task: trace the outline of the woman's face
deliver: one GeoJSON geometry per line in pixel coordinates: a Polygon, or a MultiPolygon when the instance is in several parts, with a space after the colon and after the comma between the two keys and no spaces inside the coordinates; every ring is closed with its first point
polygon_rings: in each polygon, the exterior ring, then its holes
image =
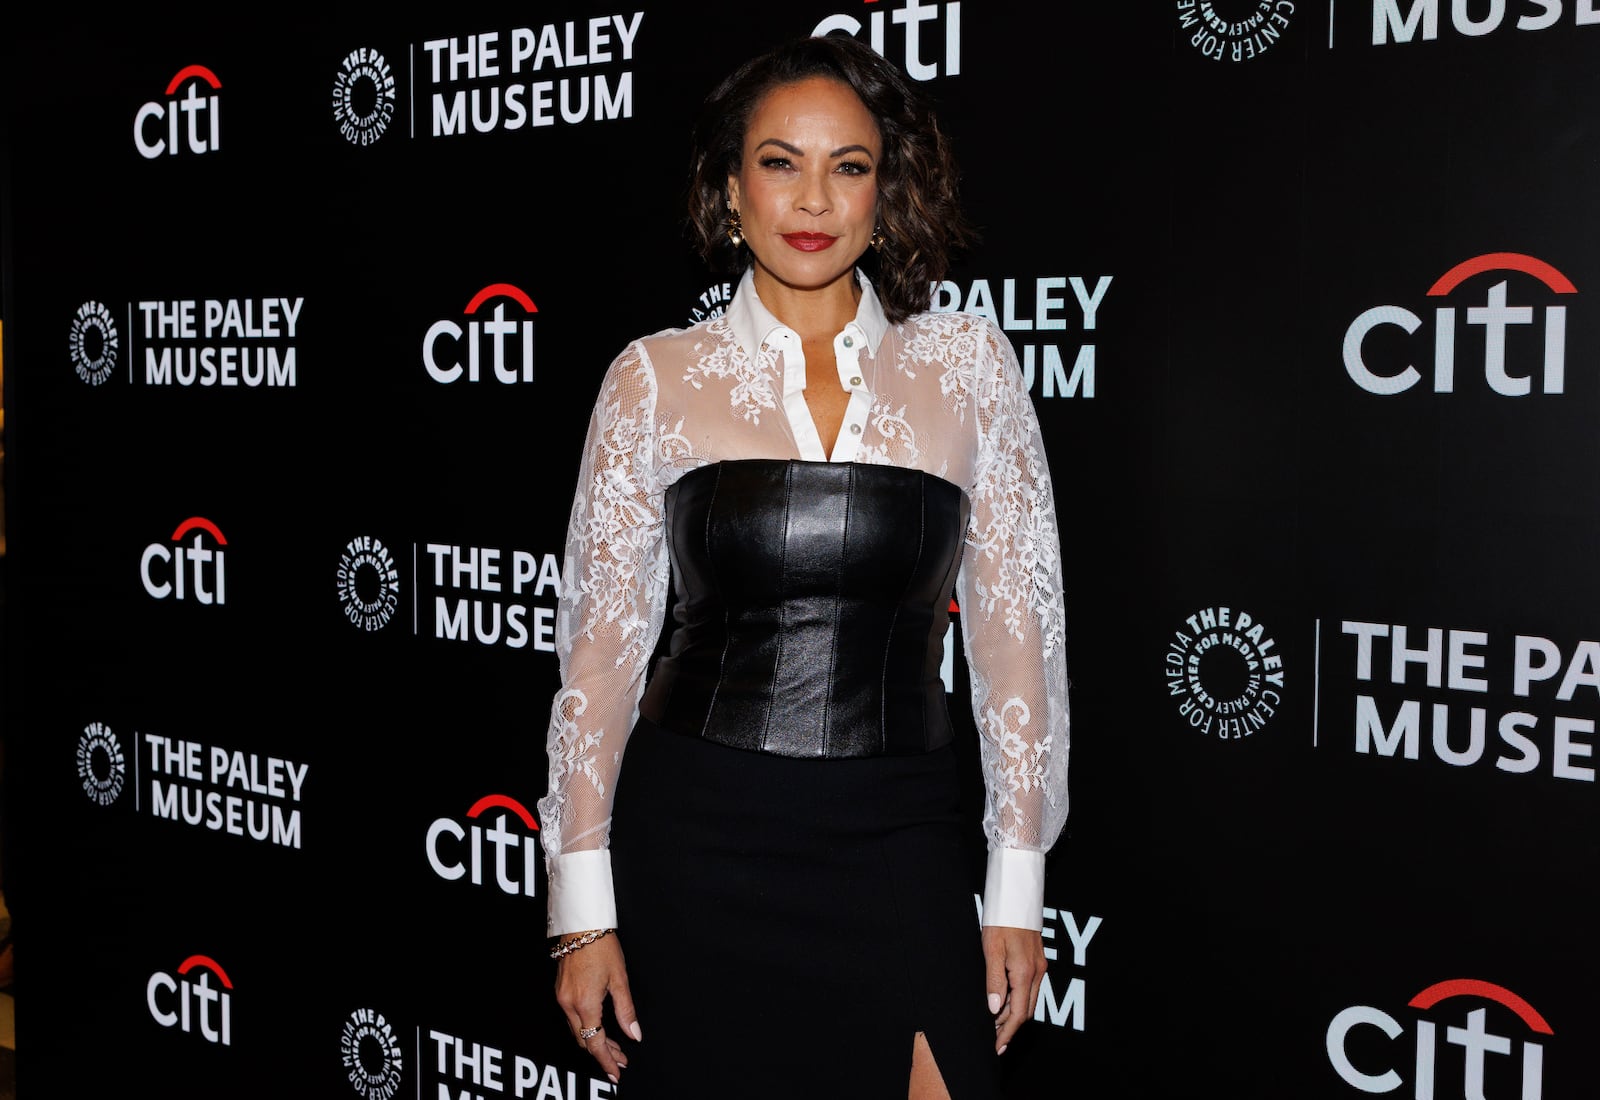
{"type": "Polygon", "coordinates": [[[754,257],[758,294],[768,279],[796,291],[853,290],[852,267],[869,245],[877,214],[877,174],[882,154],[881,139],[875,119],[849,86],[822,76],[776,87],[757,104],[745,135],[741,167],[728,178],[729,200],[742,219],[742,233],[754,257]]]}

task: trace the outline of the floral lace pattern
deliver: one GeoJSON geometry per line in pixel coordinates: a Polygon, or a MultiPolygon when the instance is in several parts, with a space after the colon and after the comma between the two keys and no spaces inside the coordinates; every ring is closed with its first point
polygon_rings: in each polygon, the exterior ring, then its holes
{"type": "Polygon", "coordinates": [[[858,462],[893,465],[887,454],[890,445],[896,446],[905,456],[914,461],[922,454],[917,446],[915,430],[907,419],[905,405],[893,410],[886,402],[878,401],[872,407],[869,419],[872,427],[882,439],[878,443],[863,443],[857,457],[858,462]]]}
{"type": "Polygon", "coordinates": [[[778,354],[764,346],[754,360],[743,354],[732,339],[726,318],[722,317],[709,322],[707,335],[715,338],[710,344],[696,346],[699,357],[687,365],[682,379],[698,390],[703,389],[708,381],[729,381],[728,395],[730,407],[743,418],[759,425],[761,411],[776,409],[777,402],[769,381],[778,354]]]}
{"type": "MultiPolygon", "coordinates": [[[[993,322],[965,313],[924,313],[886,329],[874,348],[850,359],[850,373],[859,372],[872,396],[839,430],[860,437],[854,461],[920,468],[964,489],[972,506],[956,595],[988,790],[983,825],[993,847],[1045,851],[1059,835],[1067,813],[1068,710],[1062,568],[1053,488],[1034,410],[1010,343],[993,322]]],[[[705,463],[744,458],[805,458],[784,401],[784,354],[761,344],[748,354],[729,321],[729,315],[635,341],[611,364],[594,410],[572,510],[556,635],[563,676],[549,726],[550,789],[539,805],[546,859],[607,846],[612,791],[663,618],[670,578],[663,529],[663,493],[678,476],[705,463]]]]}

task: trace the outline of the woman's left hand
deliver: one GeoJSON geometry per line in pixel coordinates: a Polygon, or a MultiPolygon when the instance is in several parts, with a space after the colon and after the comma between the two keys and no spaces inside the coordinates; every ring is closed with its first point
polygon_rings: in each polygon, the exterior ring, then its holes
{"type": "Polygon", "coordinates": [[[982,930],[982,942],[986,963],[986,985],[989,1009],[995,1016],[997,1053],[1003,1053],[1022,1023],[1032,1017],[1046,969],[1046,961],[1040,931],[1002,926],[984,926],[982,930]]]}

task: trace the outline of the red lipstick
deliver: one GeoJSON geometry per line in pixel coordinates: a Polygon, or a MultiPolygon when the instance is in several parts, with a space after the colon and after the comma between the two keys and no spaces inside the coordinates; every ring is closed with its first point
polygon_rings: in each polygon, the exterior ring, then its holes
{"type": "Polygon", "coordinates": [[[794,232],[782,234],[784,240],[792,247],[804,252],[815,252],[823,250],[829,247],[838,239],[834,236],[822,233],[808,232],[794,232]]]}

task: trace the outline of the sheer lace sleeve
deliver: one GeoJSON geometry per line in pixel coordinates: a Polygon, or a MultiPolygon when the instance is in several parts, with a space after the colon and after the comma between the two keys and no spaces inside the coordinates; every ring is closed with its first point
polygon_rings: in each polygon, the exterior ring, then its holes
{"type": "Polygon", "coordinates": [[[635,342],[610,365],[591,419],[569,523],[556,635],[562,683],[553,703],[547,741],[550,785],[538,805],[550,889],[549,934],[616,925],[608,846],[614,786],[663,617],[668,579],[654,429],[657,379],[643,347],[635,342]]]}
{"type": "Polygon", "coordinates": [[[1010,343],[997,327],[985,324],[974,385],[979,451],[958,599],[987,788],[984,828],[991,848],[982,923],[1041,928],[1044,854],[1059,836],[1066,818],[1069,727],[1062,564],[1052,484],[1035,412],[1010,343]]]}

